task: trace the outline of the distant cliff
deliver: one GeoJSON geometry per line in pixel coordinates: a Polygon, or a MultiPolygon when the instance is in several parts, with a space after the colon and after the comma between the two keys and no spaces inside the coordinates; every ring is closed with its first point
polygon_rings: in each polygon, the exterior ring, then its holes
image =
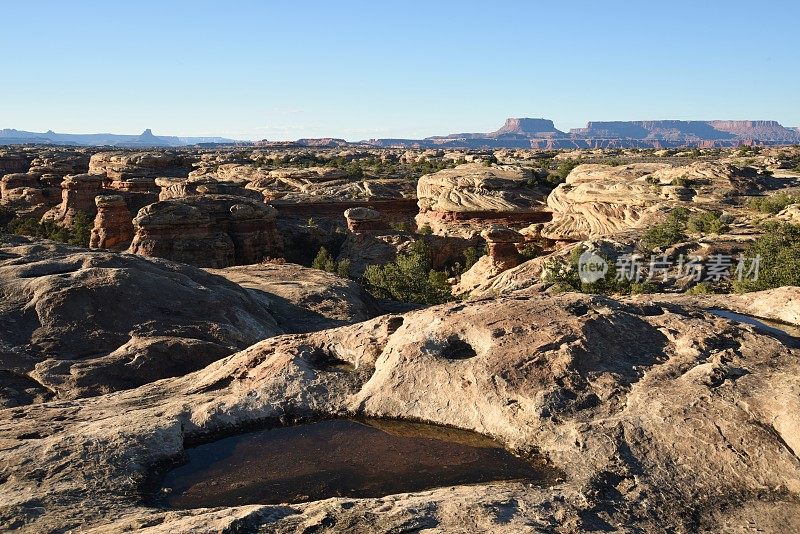
{"type": "Polygon", "coordinates": [[[659,148],[693,146],[711,147],[737,146],[741,144],[800,144],[800,131],[795,128],[787,128],[774,121],[686,121],[674,120],[589,122],[585,128],[572,129],[568,134],[556,129],[551,119],[509,118],[499,130],[487,133],[465,133],[431,137],[420,140],[405,140],[399,139],[371,140],[370,144],[381,146],[406,146],[468,148],[540,148],[547,149],[570,148],[607,148],[620,147],[659,148]]]}

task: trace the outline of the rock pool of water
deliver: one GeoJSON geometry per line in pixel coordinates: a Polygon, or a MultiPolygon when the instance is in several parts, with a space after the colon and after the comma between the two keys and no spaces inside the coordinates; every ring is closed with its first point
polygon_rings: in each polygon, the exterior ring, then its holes
{"type": "Polygon", "coordinates": [[[800,327],[769,320],[754,317],[721,309],[711,309],[710,312],[715,315],[734,321],[750,325],[762,332],[768,333],[782,337],[787,335],[791,337],[800,338],[800,327]]]}
{"type": "Polygon", "coordinates": [[[509,453],[493,441],[479,434],[438,426],[383,420],[354,421],[337,419],[289,427],[245,433],[187,449],[188,463],[166,472],[161,485],[165,503],[168,507],[183,508],[305,502],[333,497],[377,497],[395,493],[418,491],[437,487],[505,480],[518,480],[540,485],[552,483],[558,473],[538,459],[524,460],[509,453]]]}

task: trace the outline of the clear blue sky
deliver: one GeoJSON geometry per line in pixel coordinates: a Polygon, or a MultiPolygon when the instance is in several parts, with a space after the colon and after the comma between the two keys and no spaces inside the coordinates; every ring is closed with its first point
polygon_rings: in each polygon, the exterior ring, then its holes
{"type": "Polygon", "coordinates": [[[219,135],[243,139],[293,139],[306,136],[336,136],[353,140],[375,137],[415,137],[456,132],[494,130],[509,116],[551,117],[560,129],[583,126],[587,120],[680,119],[775,119],[788,126],[800,126],[800,3],[795,0],[750,2],[733,0],[649,2],[595,1],[401,1],[278,2],[260,1],[36,1],[2,3],[0,107],[0,127],[39,131],[137,133],[148,128],[161,135],[219,135]]]}

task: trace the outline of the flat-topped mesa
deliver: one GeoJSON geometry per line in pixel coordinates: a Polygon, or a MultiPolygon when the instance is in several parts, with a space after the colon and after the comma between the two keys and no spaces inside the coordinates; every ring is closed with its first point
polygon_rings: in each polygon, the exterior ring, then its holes
{"type": "Polygon", "coordinates": [[[363,207],[350,208],[344,211],[344,216],[347,222],[348,230],[354,233],[381,233],[389,230],[389,226],[386,218],[381,212],[371,209],[363,207]]]}
{"type": "Polygon", "coordinates": [[[480,233],[487,243],[489,256],[497,271],[501,272],[514,267],[522,263],[522,257],[516,248],[516,244],[525,241],[525,237],[518,232],[506,227],[499,225],[493,225],[480,233]]]}
{"type": "Polygon", "coordinates": [[[91,218],[95,217],[97,209],[94,198],[101,192],[104,177],[88,174],[80,174],[82,175],[66,176],[61,184],[62,194],[62,202],[43,215],[43,220],[50,220],[65,226],[71,226],[76,215],[80,212],[84,213],[91,218]]]}
{"type": "Polygon", "coordinates": [[[719,120],[707,121],[652,120],[648,121],[593,121],[588,123],[586,128],[571,129],[570,136],[581,147],[584,141],[592,140],[609,142],[616,140],[620,146],[685,146],[689,145],[700,146],[735,146],[746,141],[754,141],[764,143],[798,143],[800,139],[796,131],[784,127],[775,121],[733,121],[719,120]]]}
{"type": "Polygon", "coordinates": [[[514,227],[523,227],[535,222],[544,222],[551,218],[545,207],[547,191],[534,185],[533,175],[530,169],[511,165],[491,166],[475,163],[469,163],[420,177],[417,186],[418,205],[420,212],[416,219],[417,227],[429,226],[436,235],[458,235],[464,237],[476,237],[480,229],[494,223],[514,227]]]}
{"type": "Polygon", "coordinates": [[[98,195],[95,199],[97,213],[91,233],[89,249],[125,249],[133,237],[133,230],[132,217],[124,198],[120,195],[98,195]]]}
{"type": "Polygon", "coordinates": [[[563,136],[566,134],[556,129],[552,120],[540,118],[508,118],[503,126],[495,132],[487,133],[486,137],[497,137],[505,135],[516,135],[529,136],[533,135],[554,136],[563,136]]]}
{"type": "Polygon", "coordinates": [[[275,225],[276,210],[267,204],[249,199],[223,195],[207,195],[160,201],[141,209],[133,221],[135,233],[129,252],[145,256],[165,258],[202,267],[220,268],[240,264],[256,263],[279,252],[282,244],[275,225]]]}

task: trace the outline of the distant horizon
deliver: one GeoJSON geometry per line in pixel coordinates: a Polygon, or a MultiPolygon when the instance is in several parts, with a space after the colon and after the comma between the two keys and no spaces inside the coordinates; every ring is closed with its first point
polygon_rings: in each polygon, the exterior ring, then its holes
{"type": "Polygon", "coordinates": [[[572,129],[584,128],[590,123],[619,122],[648,122],[671,121],[693,122],[740,121],[773,121],[788,129],[799,129],[800,125],[787,124],[782,121],[774,119],[754,118],[735,119],[729,118],[703,119],[677,119],[671,118],[649,119],[591,119],[584,122],[582,126],[576,126],[568,128],[559,127],[557,122],[547,117],[517,116],[509,116],[500,120],[494,128],[481,131],[477,130],[463,131],[434,132],[418,137],[405,137],[394,135],[388,135],[360,138],[346,138],[333,135],[322,135],[316,136],[302,135],[292,138],[281,139],[264,137],[247,139],[237,138],[229,138],[225,135],[213,134],[184,134],[162,133],[152,128],[146,128],[137,133],[116,131],[101,131],[79,132],[62,131],[52,128],[40,131],[22,128],[0,126],[0,131],[15,131],[28,133],[43,134],[51,133],[59,135],[89,136],[96,135],[131,136],[139,136],[150,130],[155,137],[200,138],[227,138],[233,141],[244,142],[272,141],[277,142],[289,142],[301,139],[322,139],[326,138],[341,139],[353,143],[375,139],[402,139],[411,140],[450,135],[461,133],[490,133],[502,126],[507,119],[531,119],[552,120],[556,129],[569,134],[572,129]]]}

